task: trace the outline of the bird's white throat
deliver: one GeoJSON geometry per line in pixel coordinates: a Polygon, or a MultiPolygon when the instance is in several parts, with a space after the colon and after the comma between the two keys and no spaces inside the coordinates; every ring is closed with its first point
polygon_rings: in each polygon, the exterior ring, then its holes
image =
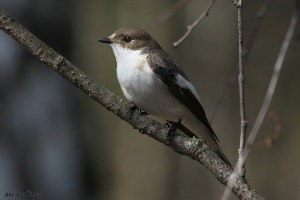
{"type": "Polygon", "coordinates": [[[116,58],[117,65],[121,67],[121,66],[134,67],[140,67],[144,64],[146,57],[146,56],[141,54],[142,50],[134,50],[127,48],[120,46],[122,45],[117,44],[113,44],[111,45],[116,58]]]}

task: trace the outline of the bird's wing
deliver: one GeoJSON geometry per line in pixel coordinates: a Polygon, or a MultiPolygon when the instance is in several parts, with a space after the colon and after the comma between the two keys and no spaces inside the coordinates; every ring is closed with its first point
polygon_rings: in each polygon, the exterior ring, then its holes
{"type": "Polygon", "coordinates": [[[175,62],[171,57],[166,54],[162,57],[156,54],[149,54],[147,57],[147,61],[149,65],[157,75],[159,75],[163,83],[168,87],[169,91],[187,107],[205,126],[209,131],[212,135],[215,140],[219,141],[210,124],[207,118],[204,110],[202,106],[199,101],[199,98],[194,88],[185,75],[182,70],[175,62]]]}

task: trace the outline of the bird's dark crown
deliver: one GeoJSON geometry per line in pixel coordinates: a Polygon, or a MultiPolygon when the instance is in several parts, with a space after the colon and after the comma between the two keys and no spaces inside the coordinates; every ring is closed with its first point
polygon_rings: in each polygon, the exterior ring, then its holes
{"type": "Polygon", "coordinates": [[[157,49],[161,49],[160,45],[145,31],[141,29],[131,28],[121,28],[113,33],[112,35],[108,37],[112,42],[112,43],[120,45],[125,48],[128,48],[134,50],[140,49],[149,51],[157,49]]]}

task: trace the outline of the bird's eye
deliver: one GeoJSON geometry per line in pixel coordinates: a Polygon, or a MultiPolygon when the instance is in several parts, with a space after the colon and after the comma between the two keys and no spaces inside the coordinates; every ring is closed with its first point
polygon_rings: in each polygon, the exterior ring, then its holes
{"type": "Polygon", "coordinates": [[[132,40],[133,39],[129,36],[125,36],[124,39],[124,40],[126,43],[130,43],[132,40]]]}

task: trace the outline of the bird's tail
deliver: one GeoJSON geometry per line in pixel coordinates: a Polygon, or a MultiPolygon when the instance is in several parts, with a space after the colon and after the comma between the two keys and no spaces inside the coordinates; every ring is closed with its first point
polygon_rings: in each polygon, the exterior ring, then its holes
{"type": "Polygon", "coordinates": [[[214,151],[221,157],[224,162],[232,168],[232,166],[230,162],[223,152],[219,146],[219,149],[214,151]]]}

